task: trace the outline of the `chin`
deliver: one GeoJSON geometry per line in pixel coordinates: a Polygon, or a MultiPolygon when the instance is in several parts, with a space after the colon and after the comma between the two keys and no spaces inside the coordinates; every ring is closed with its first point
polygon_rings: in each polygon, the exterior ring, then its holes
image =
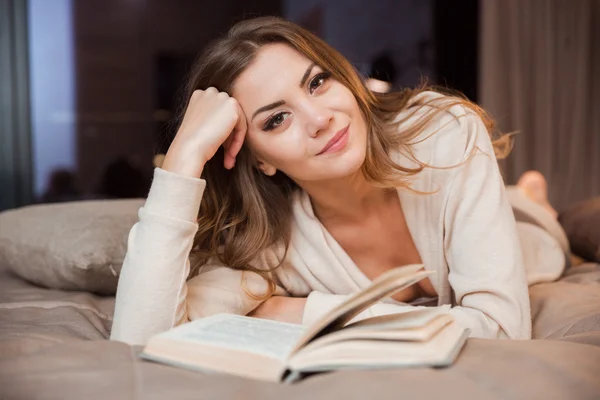
{"type": "Polygon", "coordinates": [[[296,165],[293,171],[285,172],[290,178],[297,182],[309,182],[334,180],[348,177],[354,175],[362,169],[366,156],[366,141],[357,140],[351,140],[346,148],[342,151],[324,158],[316,157],[311,162],[300,167],[300,165],[296,165]]]}
{"type": "Polygon", "coordinates": [[[366,147],[353,146],[347,149],[347,151],[337,157],[330,159],[326,169],[328,176],[323,179],[335,179],[347,177],[356,174],[361,168],[364,163],[366,155],[366,147]]]}

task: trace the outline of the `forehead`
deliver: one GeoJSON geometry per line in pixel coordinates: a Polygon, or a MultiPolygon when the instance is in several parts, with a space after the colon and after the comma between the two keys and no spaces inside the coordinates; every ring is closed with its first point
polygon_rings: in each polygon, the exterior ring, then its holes
{"type": "Polygon", "coordinates": [[[254,60],[238,78],[233,89],[233,96],[239,101],[243,109],[245,104],[260,102],[267,103],[282,99],[275,96],[280,96],[291,87],[298,87],[305,71],[312,62],[302,54],[285,44],[272,44],[261,47],[254,60]]]}

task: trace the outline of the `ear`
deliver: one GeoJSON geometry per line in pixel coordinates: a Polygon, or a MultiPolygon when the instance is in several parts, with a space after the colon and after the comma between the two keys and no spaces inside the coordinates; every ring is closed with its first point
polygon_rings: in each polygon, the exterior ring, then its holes
{"type": "Polygon", "coordinates": [[[258,169],[262,171],[265,175],[270,176],[274,176],[277,171],[277,169],[273,166],[271,165],[266,162],[258,160],[258,169]]]}

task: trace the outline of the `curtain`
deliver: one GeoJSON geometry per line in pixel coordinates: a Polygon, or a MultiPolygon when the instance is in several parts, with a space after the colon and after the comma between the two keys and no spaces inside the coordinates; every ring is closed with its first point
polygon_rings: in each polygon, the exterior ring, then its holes
{"type": "Polygon", "coordinates": [[[513,185],[524,171],[535,169],[543,173],[548,180],[549,200],[558,209],[587,198],[600,195],[600,0],[483,0],[481,5],[479,97],[481,105],[495,117],[499,127],[505,132],[516,132],[514,151],[503,164],[506,182],[513,185]]]}
{"type": "Polygon", "coordinates": [[[21,0],[0,0],[0,211],[6,209],[30,203],[32,199],[32,169],[31,158],[29,108],[29,91],[27,30],[27,11],[26,2],[21,0]]]}

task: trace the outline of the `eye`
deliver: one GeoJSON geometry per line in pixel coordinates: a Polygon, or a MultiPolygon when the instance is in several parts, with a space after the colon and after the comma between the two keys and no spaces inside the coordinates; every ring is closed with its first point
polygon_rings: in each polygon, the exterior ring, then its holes
{"type": "Polygon", "coordinates": [[[263,127],[264,132],[265,131],[269,131],[274,129],[280,126],[285,120],[289,115],[289,113],[285,112],[279,112],[268,119],[265,123],[263,127]]]}
{"type": "Polygon", "coordinates": [[[309,91],[311,94],[325,83],[325,81],[331,77],[331,74],[328,72],[324,72],[316,75],[315,76],[309,83],[309,91]]]}

